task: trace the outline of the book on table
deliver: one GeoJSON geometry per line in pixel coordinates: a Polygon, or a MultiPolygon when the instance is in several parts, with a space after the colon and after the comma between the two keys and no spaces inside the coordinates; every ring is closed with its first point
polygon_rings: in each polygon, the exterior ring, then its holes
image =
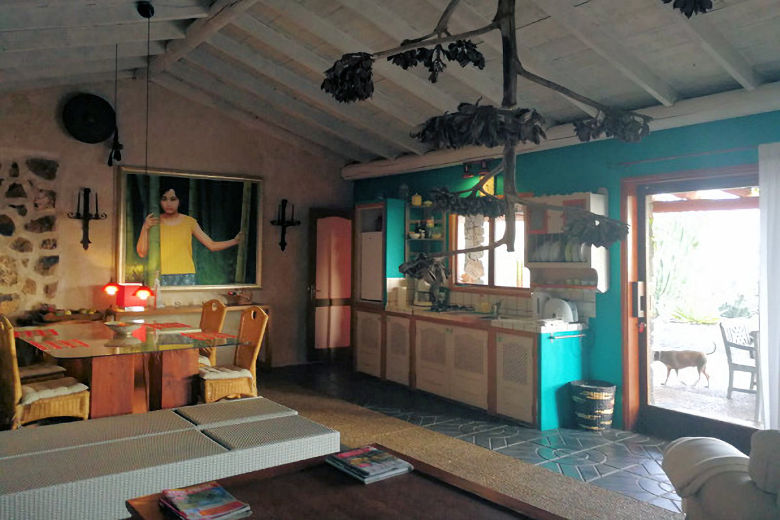
{"type": "Polygon", "coordinates": [[[409,463],[387,452],[371,446],[364,446],[359,448],[343,451],[326,457],[326,462],[350,475],[367,484],[412,471],[414,467],[409,463]]]}
{"type": "Polygon", "coordinates": [[[242,518],[251,515],[250,506],[246,503],[239,501],[216,482],[211,482],[187,487],[163,490],[160,497],[160,506],[184,520],[228,520],[242,518]]]}

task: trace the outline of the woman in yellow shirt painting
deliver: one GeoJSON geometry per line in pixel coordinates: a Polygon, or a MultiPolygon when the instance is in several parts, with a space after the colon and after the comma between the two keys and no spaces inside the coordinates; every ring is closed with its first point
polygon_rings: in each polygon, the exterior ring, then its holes
{"type": "Polygon", "coordinates": [[[148,253],[148,232],[151,227],[160,224],[160,285],[196,285],[196,271],[193,259],[192,244],[193,236],[210,251],[219,251],[238,245],[243,237],[240,232],[232,239],[224,241],[215,241],[202,230],[196,219],[178,212],[181,201],[174,188],[161,188],[160,206],[162,211],[159,218],[151,214],[147,215],[144,221],[136,247],[137,254],[143,259],[148,253]]]}

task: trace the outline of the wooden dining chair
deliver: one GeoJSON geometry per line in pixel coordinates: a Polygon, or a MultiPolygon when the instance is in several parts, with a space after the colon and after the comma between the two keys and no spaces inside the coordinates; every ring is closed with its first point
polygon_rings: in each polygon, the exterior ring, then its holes
{"type": "Polygon", "coordinates": [[[22,384],[16,354],[16,347],[13,327],[5,316],[0,315],[0,411],[6,424],[10,424],[11,429],[15,429],[25,424],[47,418],[58,417],[75,417],[87,420],[89,415],[90,393],[87,387],[72,377],[66,377],[26,384],[22,384]]]}
{"type": "MultiPolygon", "coordinates": [[[[220,301],[216,299],[212,299],[203,303],[200,322],[200,329],[204,332],[221,332],[223,327],[227,309],[225,305],[220,301]]],[[[199,365],[204,366],[216,366],[216,348],[212,347],[199,348],[199,365]]]]}
{"type": "Polygon", "coordinates": [[[268,315],[258,306],[251,306],[242,312],[238,337],[239,344],[236,348],[233,365],[221,366],[201,366],[199,373],[203,400],[208,403],[227,398],[252,397],[257,396],[257,385],[256,364],[268,321],[268,315]]]}

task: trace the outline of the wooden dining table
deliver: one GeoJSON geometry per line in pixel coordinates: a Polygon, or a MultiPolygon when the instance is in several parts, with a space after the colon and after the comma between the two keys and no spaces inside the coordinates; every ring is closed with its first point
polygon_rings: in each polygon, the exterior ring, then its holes
{"type": "Polygon", "coordinates": [[[134,413],[194,404],[198,394],[198,349],[204,347],[233,347],[239,344],[235,333],[207,333],[182,323],[144,321],[138,320],[140,326],[128,336],[119,335],[102,322],[69,323],[15,328],[17,350],[31,349],[56,359],[57,363],[66,368],[67,374],[86,384],[91,392],[90,417],[94,418],[134,413]]]}

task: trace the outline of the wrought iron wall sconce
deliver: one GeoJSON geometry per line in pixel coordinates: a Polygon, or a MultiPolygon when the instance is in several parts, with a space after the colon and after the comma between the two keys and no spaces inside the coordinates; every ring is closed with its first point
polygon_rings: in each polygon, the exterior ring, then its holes
{"type": "Polygon", "coordinates": [[[287,206],[288,202],[287,199],[282,199],[279,204],[276,219],[269,222],[273,225],[281,227],[281,235],[279,244],[282,251],[284,251],[287,245],[286,238],[286,231],[287,227],[296,226],[300,225],[302,223],[294,218],[294,205],[291,205],[292,209],[290,218],[288,221],[286,214],[287,206]]]}
{"type": "Polygon", "coordinates": [[[89,187],[84,187],[79,190],[77,197],[77,206],[75,214],[72,212],[66,213],[69,218],[82,221],[82,236],[81,243],[84,250],[87,250],[91,242],[89,238],[89,222],[92,220],[103,220],[107,218],[106,213],[99,213],[98,198],[96,191],[94,195],[94,212],[90,210],[91,202],[91,198],[92,191],[89,187]]]}

